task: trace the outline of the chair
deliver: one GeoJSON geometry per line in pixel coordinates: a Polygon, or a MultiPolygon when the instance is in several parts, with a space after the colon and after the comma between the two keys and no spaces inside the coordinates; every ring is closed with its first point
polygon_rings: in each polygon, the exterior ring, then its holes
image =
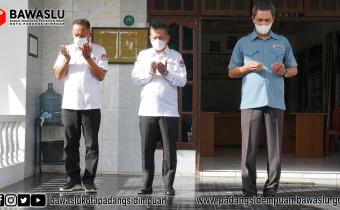
{"type": "Polygon", "coordinates": [[[325,156],[329,155],[328,154],[329,145],[330,145],[332,154],[334,154],[335,141],[335,137],[340,136],[340,107],[335,107],[333,111],[331,128],[328,130],[327,130],[325,134],[326,136],[324,144],[325,150],[325,156]]]}

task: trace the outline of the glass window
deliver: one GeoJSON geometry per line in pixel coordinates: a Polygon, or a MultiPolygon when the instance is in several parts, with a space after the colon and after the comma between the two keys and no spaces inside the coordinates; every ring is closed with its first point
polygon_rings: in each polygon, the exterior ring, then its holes
{"type": "Polygon", "coordinates": [[[184,11],[193,11],[194,7],[194,0],[184,0],[184,11]]]}
{"type": "Polygon", "coordinates": [[[326,10],[330,11],[335,10],[336,10],[336,1],[334,0],[323,0],[323,9],[326,10]]]}
{"type": "Polygon", "coordinates": [[[205,0],[205,8],[208,10],[216,10],[217,9],[216,6],[216,0],[205,0]]]}
{"type": "Polygon", "coordinates": [[[192,108],[193,86],[191,85],[186,85],[186,86],[182,88],[182,111],[185,112],[192,112],[192,108]]]}
{"type": "Polygon", "coordinates": [[[299,6],[298,1],[296,0],[287,0],[287,7],[290,8],[298,8],[299,6]]]}
{"type": "Polygon", "coordinates": [[[188,28],[184,26],[183,27],[183,50],[192,50],[193,48],[193,30],[192,28],[188,28]]]}
{"type": "Polygon", "coordinates": [[[316,11],[319,10],[319,0],[309,0],[309,8],[308,9],[312,11],[316,11]]]}
{"type": "MultiPolygon", "coordinates": [[[[284,7],[283,2],[283,0],[272,0],[272,2],[276,8],[283,8],[284,7]]],[[[292,0],[295,1],[297,0],[292,0]]]]}
{"type": "Polygon", "coordinates": [[[234,9],[237,10],[245,10],[246,5],[245,1],[249,1],[247,0],[235,0],[234,3],[234,9]]]}
{"type": "Polygon", "coordinates": [[[179,51],[179,26],[175,23],[173,23],[168,26],[169,30],[170,39],[169,43],[169,47],[172,49],[174,49],[178,51],[179,51]]]}
{"type": "Polygon", "coordinates": [[[188,81],[192,81],[193,79],[193,58],[192,54],[183,54],[182,56],[186,67],[187,75],[187,79],[188,81]]]}
{"type": "Polygon", "coordinates": [[[231,0],[220,0],[220,10],[230,10],[231,8],[231,0]]]}
{"type": "Polygon", "coordinates": [[[182,133],[181,138],[182,136],[181,140],[184,142],[192,142],[192,117],[190,116],[184,116],[182,120],[182,133]]]}
{"type": "Polygon", "coordinates": [[[180,6],[181,2],[180,0],[168,0],[168,10],[180,10],[180,6]]]}
{"type": "Polygon", "coordinates": [[[155,10],[164,10],[164,4],[165,6],[164,0],[155,0],[155,10]]]}

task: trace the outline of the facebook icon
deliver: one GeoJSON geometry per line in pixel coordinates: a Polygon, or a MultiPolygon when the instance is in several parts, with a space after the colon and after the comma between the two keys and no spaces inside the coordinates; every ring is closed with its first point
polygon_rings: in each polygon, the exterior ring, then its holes
{"type": "Polygon", "coordinates": [[[0,206],[4,206],[4,195],[2,194],[0,194],[0,206]]]}

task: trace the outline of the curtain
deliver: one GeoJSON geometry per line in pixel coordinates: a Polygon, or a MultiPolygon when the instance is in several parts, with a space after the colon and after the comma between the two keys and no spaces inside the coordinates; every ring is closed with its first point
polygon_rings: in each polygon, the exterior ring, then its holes
{"type": "Polygon", "coordinates": [[[332,32],[326,36],[326,40],[324,50],[324,66],[322,74],[322,80],[323,78],[322,84],[324,85],[323,90],[323,102],[322,106],[323,108],[323,112],[327,113],[328,114],[327,121],[327,129],[329,129],[331,125],[331,120],[332,113],[334,106],[335,95],[336,69],[337,43],[337,34],[340,32],[332,32]]]}

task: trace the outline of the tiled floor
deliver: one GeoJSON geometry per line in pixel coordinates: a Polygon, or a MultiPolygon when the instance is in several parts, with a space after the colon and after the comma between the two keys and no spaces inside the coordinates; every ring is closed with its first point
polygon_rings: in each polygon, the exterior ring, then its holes
{"type": "MultiPolygon", "coordinates": [[[[282,176],[279,189],[279,197],[288,199],[299,195],[301,199],[308,198],[313,198],[320,199],[323,197],[337,202],[335,206],[331,203],[325,204],[283,204],[274,206],[269,204],[262,204],[245,206],[242,204],[226,204],[218,205],[217,203],[203,204],[199,204],[197,199],[203,198],[210,199],[223,199],[223,201],[231,197],[241,199],[240,153],[240,148],[217,148],[214,157],[204,158],[201,159],[201,176],[176,176],[174,187],[176,191],[176,197],[168,197],[163,195],[164,191],[161,176],[156,176],[154,182],[154,192],[151,196],[137,197],[136,193],[140,186],[141,182],[141,176],[125,175],[98,175],[95,181],[98,188],[98,193],[93,195],[87,195],[84,191],[80,191],[71,193],[61,193],[57,190],[65,183],[65,178],[63,174],[43,173],[42,176],[36,175],[0,190],[0,194],[13,193],[45,193],[47,196],[48,209],[165,209],[340,209],[340,154],[333,155],[325,158],[296,158],[291,154],[283,154],[282,163],[282,176]],[[167,205],[128,205],[124,207],[121,205],[90,205],[52,206],[51,202],[53,198],[62,199],[68,199],[72,198],[83,199],[89,199],[93,198],[102,199],[106,199],[111,198],[123,201],[130,199],[149,199],[149,201],[165,201],[167,205]]],[[[265,181],[266,175],[266,153],[264,149],[260,149],[257,166],[258,170],[258,179],[259,200],[261,197],[261,190],[265,181]]],[[[8,207],[8,209],[16,209],[13,207],[8,207]]]]}
{"type": "MultiPolygon", "coordinates": [[[[41,177],[35,176],[25,179],[25,180],[0,190],[3,193],[18,193],[22,192],[35,193],[46,193],[48,202],[47,209],[340,209],[340,204],[334,207],[332,204],[324,205],[278,205],[274,207],[271,205],[254,205],[244,206],[240,204],[226,205],[217,206],[217,204],[203,205],[198,204],[196,198],[202,198],[203,196],[209,198],[227,198],[227,196],[233,196],[236,198],[241,198],[240,183],[240,179],[236,178],[214,177],[190,177],[180,176],[176,177],[174,186],[176,193],[176,197],[167,197],[163,195],[162,180],[159,176],[155,176],[154,187],[154,194],[146,197],[150,199],[164,199],[167,205],[157,206],[149,206],[143,205],[135,206],[129,205],[123,208],[121,205],[112,206],[108,205],[89,205],[57,206],[52,206],[50,202],[52,198],[62,198],[62,199],[75,197],[89,199],[91,195],[87,195],[83,192],[65,193],[59,193],[58,188],[63,185],[65,180],[63,174],[53,174],[43,173],[41,177]]],[[[96,178],[96,184],[98,188],[98,193],[91,196],[98,198],[108,198],[112,196],[115,198],[138,198],[136,194],[141,182],[141,176],[123,175],[101,175],[96,178]]],[[[279,195],[284,197],[299,196],[303,197],[308,196],[319,197],[323,196],[335,198],[339,200],[340,194],[335,185],[316,184],[316,183],[304,181],[282,181],[280,185],[279,195]]],[[[258,183],[259,195],[261,195],[261,189],[265,179],[258,179],[258,183]]],[[[16,209],[12,207],[10,209],[16,209]]]]}
{"type": "MultiPolygon", "coordinates": [[[[296,158],[294,154],[283,154],[282,155],[282,178],[296,178],[303,179],[301,178],[331,179],[340,182],[340,153],[336,153],[323,158],[296,158]]],[[[215,148],[215,155],[212,157],[205,157],[201,158],[201,176],[217,176],[240,177],[240,170],[241,148],[236,147],[234,148],[215,148]]],[[[257,165],[258,177],[266,177],[266,163],[267,165],[266,151],[263,147],[258,151],[257,165]]]]}

